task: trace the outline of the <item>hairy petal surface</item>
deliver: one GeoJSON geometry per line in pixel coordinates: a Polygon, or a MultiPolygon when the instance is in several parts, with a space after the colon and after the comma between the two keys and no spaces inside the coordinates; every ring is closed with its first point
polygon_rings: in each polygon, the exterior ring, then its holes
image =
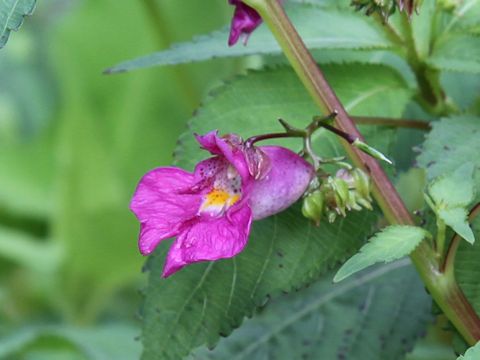
{"type": "Polygon", "coordinates": [[[181,232],[171,247],[168,253],[162,276],[167,277],[189,264],[202,261],[211,261],[226,258],[230,258],[236,255],[243,250],[247,242],[252,219],[252,211],[247,205],[235,211],[229,212],[223,217],[207,219],[203,219],[194,223],[181,232]]]}
{"type": "Polygon", "coordinates": [[[311,164],[307,162],[297,154],[288,149],[277,146],[261,146],[260,149],[268,156],[271,168],[267,175],[261,180],[255,182],[252,189],[249,202],[252,209],[254,219],[257,220],[270,216],[287,208],[299,199],[305,191],[314,175],[314,170],[311,164]]]}
{"type": "Polygon", "coordinates": [[[190,194],[190,189],[195,183],[193,174],[178,168],[172,167],[161,167],[153,170],[147,173],[140,181],[131,202],[130,207],[140,222],[141,228],[139,239],[139,249],[143,255],[148,255],[153,251],[160,241],[170,237],[175,236],[180,232],[182,223],[196,215],[201,204],[202,198],[197,194],[190,194]]]}

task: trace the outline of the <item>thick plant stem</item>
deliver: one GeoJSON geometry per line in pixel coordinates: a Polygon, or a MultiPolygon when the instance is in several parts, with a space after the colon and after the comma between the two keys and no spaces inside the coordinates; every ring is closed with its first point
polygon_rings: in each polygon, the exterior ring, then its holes
{"type": "MultiPolygon", "coordinates": [[[[278,0],[244,0],[244,2],[258,11],[276,38],[286,56],[302,82],[323,113],[328,114],[337,111],[336,124],[337,128],[359,139],[363,139],[360,133],[340,102],[284,11],[282,6],[278,0]]],[[[411,255],[411,259],[420,275],[425,285],[436,302],[469,344],[474,345],[480,338],[480,320],[456,283],[453,277],[447,276],[439,270],[439,263],[434,251],[427,243],[423,241],[411,255]]],[[[373,194],[388,221],[393,224],[402,224],[415,225],[413,220],[396,190],[377,161],[355,149],[346,142],[342,142],[346,151],[356,166],[361,168],[370,174],[373,184],[373,194]]]]}

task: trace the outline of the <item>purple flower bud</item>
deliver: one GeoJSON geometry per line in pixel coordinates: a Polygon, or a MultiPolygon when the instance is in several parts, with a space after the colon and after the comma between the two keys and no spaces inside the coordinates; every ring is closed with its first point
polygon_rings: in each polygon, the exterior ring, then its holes
{"type": "Polygon", "coordinates": [[[130,205],[141,224],[139,239],[139,247],[142,254],[149,255],[162,240],[172,237],[176,239],[169,251],[162,276],[167,277],[190,263],[233,257],[243,250],[247,242],[252,221],[272,215],[285,209],[301,197],[314,175],[313,167],[298,155],[288,149],[276,146],[253,147],[245,145],[241,138],[233,134],[220,138],[215,130],[202,136],[195,136],[202,147],[215,156],[199,162],[192,174],[176,167],[164,167],[155,169],[147,173],[139,183],[130,205]]]}
{"type": "Polygon", "coordinates": [[[244,3],[240,0],[229,0],[229,3],[235,7],[234,15],[232,19],[231,26],[230,34],[228,42],[228,46],[232,46],[237,43],[240,38],[243,38],[243,43],[246,44],[251,33],[260,25],[262,21],[261,17],[257,11],[244,3]]]}

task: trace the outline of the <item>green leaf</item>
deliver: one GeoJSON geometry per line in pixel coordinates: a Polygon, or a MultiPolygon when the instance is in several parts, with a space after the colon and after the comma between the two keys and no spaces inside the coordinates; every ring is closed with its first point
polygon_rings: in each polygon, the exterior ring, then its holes
{"type": "MultiPolygon", "coordinates": [[[[292,70],[288,68],[281,67],[274,69],[250,73],[247,77],[240,77],[228,86],[215,90],[205,105],[198,111],[197,115],[189,125],[189,131],[181,136],[174,157],[181,159],[180,166],[191,168],[205,155],[198,151],[198,145],[193,138],[192,133],[204,133],[213,129],[220,129],[222,133],[234,132],[240,134],[245,138],[264,133],[277,132],[282,129],[276,120],[280,116],[294,126],[305,127],[314,115],[318,115],[318,110],[292,70]]],[[[328,80],[350,114],[355,115],[400,117],[412,94],[401,77],[393,69],[379,65],[369,65],[350,64],[346,65],[326,65],[322,68],[328,80]]],[[[392,142],[392,129],[370,126],[364,126],[360,128],[368,143],[380,150],[388,156],[392,142]]],[[[316,150],[326,157],[343,154],[343,150],[336,137],[328,132],[320,130],[313,136],[316,150]]],[[[296,139],[276,140],[274,142],[300,151],[301,143],[296,139]]]]}
{"type": "Polygon", "coordinates": [[[472,73],[480,74],[480,37],[461,33],[454,33],[452,34],[447,34],[436,42],[430,57],[428,57],[427,62],[437,69],[472,73]]]}
{"type": "MultiPolygon", "coordinates": [[[[354,13],[352,9],[345,10],[327,9],[305,4],[297,4],[287,8],[289,15],[306,44],[311,50],[326,49],[380,49],[389,48],[393,46],[383,31],[380,25],[373,20],[359,13],[354,13]]],[[[227,46],[229,29],[224,29],[195,39],[191,42],[178,44],[169,49],[124,62],[107,70],[108,73],[120,72],[161,65],[169,65],[200,61],[216,58],[241,56],[257,54],[281,54],[281,49],[266,26],[262,25],[250,37],[247,46],[238,45],[231,47],[227,46]]]]}
{"type": "Polygon", "coordinates": [[[15,31],[18,30],[22,23],[25,16],[32,14],[37,0],[3,0],[0,4],[0,49],[5,46],[11,31],[15,31]]]}
{"type": "Polygon", "coordinates": [[[419,227],[406,226],[390,226],[384,229],[369,240],[369,242],[362,247],[359,252],[342,265],[332,281],[338,282],[350,276],[355,273],[368,267],[376,263],[383,262],[387,263],[408,255],[416,248],[425,237],[431,236],[427,231],[419,227]]]}
{"type": "Polygon", "coordinates": [[[452,15],[451,15],[447,25],[444,28],[443,33],[447,34],[453,30],[462,31],[468,32],[474,34],[480,34],[480,25],[478,21],[480,17],[480,0],[466,0],[456,4],[459,4],[454,10],[452,15]]]}
{"type": "Polygon", "coordinates": [[[478,137],[480,133],[480,118],[468,115],[464,115],[443,119],[432,124],[433,129],[427,136],[423,146],[422,153],[418,156],[417,161],[419,165],[427,170],[427,177],[430,181],[442,175],[454,172],[458,167],[466,161],[474,163],[474,184],[476,196],[475,201],[479,201],[480,189],[480,158],[478,155],[478,137]]]}
{"type": "Polygon", "coordinates": [[[79,328],[63,326],[57,326],[29,327],[18,330],[10,336],[5,337],[0,340],[0,359],[7,359],[18,358],[14,355],[23,354],[29,354],[33,353],[37,350],[49,350],[53,355],[58,350],[65,350],[65,345],[69,345],[72,350],[78,355],[83,355],[79,358],[86,358],[90,360],[100,360],[111,359],[126,360],[137,359],[140,354],[140,344],[134,340],[138,333],[138,329],[130,325],[122,324],[113,324],[90,328],[79,328]]]}
{"type": "Polygon", "coordinates": [[[474,184],[473,179],[474,165],[470,161],[461,166],[452,173],[441,176],[434,181],[429,186],[428,191],[438,208],[464,207],[470,204],[474,198],[474,184]]]}
{"type": "MultiPolygon", "coordinates": [[[[217,343],[220,334],[227,335],[258,307],[264,304],[267,296],[298,288],[317,279],[320,274],[358,249],[372,231],[377,216],[370,212],[356,212],[332,224],[322,224],[317,228],[301,216],[298,205],[278,215],[255,223],[246,250],[237,257],[208,264],[195,264],[187,267],[167,280],[160,278],[168,244],[162,244],[148,262],[150,274],[143,311],[143,329],[144,359],[176,359],[186,355],[194,348],[206,344],[211,347],[217,343]]],[[[284,68],[251,73],[237,79],[216,91],[207,100],[190,123],[188,132],[180,138],[175,155],[179,166],[189,169],[209,154],[201,151],[192,134],[218,129],[223,133],[234,132],[246,137],[262,133],[277,132],[282,129],[275,119],[281,116],[294,126],[305,126],[318,111],[292,70],[284,68]]],[[[400,116],[411,94],[405,83],[394,70],[381,66],[338,66],[324,67],[327,77],[350,112],[371,115],[400,116]]],[[[315,139],[315,145],[326,156],[341,153],[339,142],[325,131],[319,131],[315,139]]],[[[383,151],[389,147],[392,141],[391,130],[374,128],[367,132],[367,141],[383,151]]],[[[298,151],[302,142],[290,139],[278,142],[298,151]]]]}
{"type": "Polygon", "coordinates": [[[245,316],[251,316],[256,308],[265,304],[268,297],[303,286],[314,280],[329,267],[344,259],[353,249],[357,249],[372,230],[376,217],[373,213],[366,211],[352,214],[334,224],[323,224],[318,228],[302,217],[299,209],[295,208],[254,224],[247,248],[238,256],[232,259],[191,265],[167,280],[160,278],[168,244],[163,244],[150,259],[148,266],[151,271],[143,311],[143,331],[144,359],[176,359],[186,355],[194,348],[204,344],[212,348],[217,342],[220,335],[226,336],[235,328],[240,326],[245,316]]]}
{"type": "Polygon", "coordinates": [[[468,212],[465,208],[457,207],[455,208],[440,209],[438,212],[438,216],[450,227],[459,235],[467,241],[472,244],[476,241],[473,233],[468,223],[468,212]]]}
{"type": "Polygon", "coordinates": [[[465,354],[458,357],[457,360],[475,360],[480,359],[480,342],[477,342],[477,344],[469,348],[465,353],[465,354]]]}
{"type": "Polygon", "coordinates": [[[423,152],[418,158],[419,165],[425,167],[427,171],[428,178],[437,177],[428,188],[429,194],[434,202],[434,211],[443,221],[468,242],[473,243],[475,238],[467,222],[467,207],[472,201],[480,188],[480,163],[477,153],[478,143],[477,134],[480,130],[478,119],[474,117],[463,116],[449,119],[444,119],[433,125],[433,129],[426,139],[423,152]]]}
{"type": "Polygon", "coordinates": [[[430,317],[431,300],[424,290],[419,278],[406,259],[362,274],[337,285],[330,283],[331,275],[298,293],[292,294],[276,299],[265,309],[249,320],[229,337],[221,340],[218,347],[212,351],[202,348],[193,353],[192,359],[230,359],[234,360],[261,359],[289,360],[294,359],[327,359],[366,360],[403,359],[404,354],[411,349],[416,339],[425,329],[430,317]]]}
{"type": "MultiPolygon", "coordinates": [[[[480,313],[480,282],[478,281],[480,278],[480,241],[476,242],[472,245],[466,242],[462,241],[459,245],[455,259],[455,277],[457,278],[459,286],[461,287],[467,298],[474,308],[478,315],[480,313]]],[[[480,219],[478,216],[473,222],[472,227],[476,236],[480,237],[480,219]]]]}
{"type": "Polygon", "coordinates": [[[418,11],[411,19],[412,36],[416,52],[421,59],[426,59],[430,54],[430,48],[432,41],[432,20],[435,14],[436,10],[436,1],[423,1],[421,6],[418,11]]]}

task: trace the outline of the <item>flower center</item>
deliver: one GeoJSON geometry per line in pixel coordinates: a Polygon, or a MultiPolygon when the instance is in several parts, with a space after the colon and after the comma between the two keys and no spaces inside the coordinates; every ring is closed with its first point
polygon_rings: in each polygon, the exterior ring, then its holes
{"type": "Polygon", "coordinates": [[[219,210],[219,211],[227,209],[233,205],[240,199],[240,195],[236,194],[233,194],[221,189],[214,189],[206,195],[201,207],[201,210],[204,211],[219,210]]]}
{"type": "Polygon", "coordinates": [[[224,215],[222,214],[241,199],[241,180],[239,174],[232,166],[228,166],[224,171],[217,173],[212,189],[207,193],[204,196],[203,202],[200,208],[200,212],[206,212],[212,215],[224,215]]]}

